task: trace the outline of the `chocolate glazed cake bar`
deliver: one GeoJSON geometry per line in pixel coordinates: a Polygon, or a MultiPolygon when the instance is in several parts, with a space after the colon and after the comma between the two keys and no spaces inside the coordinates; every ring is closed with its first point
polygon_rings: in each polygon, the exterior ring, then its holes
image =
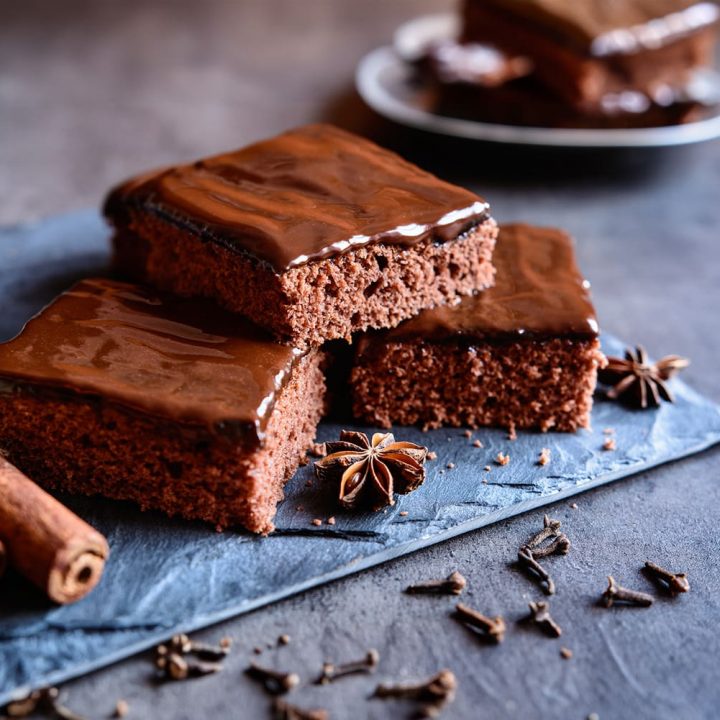
{"type": "Polygon", "coordinates": [[[236,316],[205,302],[168,298],[126,283],[94,279],[79,283],[30,321],[18,338],[0,345],[0,449],[13,464],[48,486],[75,493],[100,494],[188,518],[198,518],[222,526],[241,524],[253,532],[271,532],[276,503],[282,498],[284,482],[294,473],[312,440],[323,409],[325,387],[319,350],[304,352],[276,343],[268,334],[236,316]]]}
{"type": "Polygon", "coordinates": [[[642,95],[648,102],[668,106],[675,102],[675,96],[686,91],[693,70],[712,65],[714,44],[720,12],[716,3],[688,0],[464,0],[462,41],[466,43],[488,43],[511,55],[522,55],[532,63],[535,77],[580,112],[594,114],[601,113],[604,103],[638,102],[642,95]]]}
{"type": "Polygon", "coordinates": [[[351,376],[354,414],[368,422],[388,427],[392,424],[421,424],[427,427],[496,425],[500,427],[571,431],[588,426],[598,367],[605,363],[598,342],[598,328],[587,287],[576,266],[571,239],[563,231],[517,224],[502,226],[495,254],[497,284],[492,288],[453,307],[430,310],[388,332],[369,334],[360,342],[351,376]]]}
{"type": "Polygon", "coordinates": [[[114,190],[106,201],[105,212],[115,229],[115,266],[126,275],[183,296],[205,296],[273,331],[277,337],[305,346],[317,346],[330,339],[345,338],[360,330],[392,327],[423,309],[457,300],[493,283],[491,257],[497,232],[486,202],[472,193],[442,181],[368,141],[328,125],[310,125],[231,153],[135,178],[114,190]]]}

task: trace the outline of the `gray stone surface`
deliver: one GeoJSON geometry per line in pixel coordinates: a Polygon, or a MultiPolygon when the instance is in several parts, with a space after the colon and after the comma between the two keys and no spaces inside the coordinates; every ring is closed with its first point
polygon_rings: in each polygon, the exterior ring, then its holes
{"type": "MultiPolygon", "coordinates": [[[[720,402],[718,314],[720,267],[718,260],[720,144],[660,154],[523,153],[464,144],[392,129],[365,113],[350,92],[352,69],[363,52],[386,41],[398,21],[450,2],[312,0],[247,2],[47,2],[10,0],[0,6],[0,217],[7,223],[97,203],[108,183],[145,166],[220,150],[309,119],[329,118],[388,142],[444,176],[478,189],[491,199],[497,217],[563,225],[575,233],[583,267],[592,280],[603,327],[619,336],[644,343],[654,355],[680,351],[693,359],[684,379],[701,392],[720,402]]],[[[288,648],[264,652],[265,660],[311,673],[323,660],[355,657],[373,645],[381,651],[380,678],[421,675],[449,665],[457,673],[461,687],[449,718],[582,718],[594,711],[602,718],[715,718],[720,697],[717,675],[719,602],[720,454],[717,449],[579,496],[575,511],[565,501],[549,510],[564,521],[575,543],[571,556],[553,563],[561,593],[552,603],[566,634],[557,642],[514,626],[500,648],[483,646],[447,618],[451,600],[406,597],[399,591],[409,583],[459,567],[471,580],[472,604],[514,620],[537,593],[509,564],[517,546],[541,522],[537,512],[498,524],[276,604],[204,632],[205,637],[235,636],[238,647],[221,676],[181,684],[154,686],[148,657],[140,656],[68,685],[69,703],[92,717],[107,717],[119,696],[128,700],[135,718],[267,718],[268,699],[240,676],[252,648],[288,631],[294,639],[288,648]],[[647,586],[638,569],[648,556],[691,573],[692,592],[676,600],[661,599],[651,610],[604,610],[593,605],[609,571],[633,586],[647,586]],[[559,645],[574,649],[573,660],[560,660],[559,645]]],[[[304,688],[296,694],[298,703],[326,705],[334,718],[402,718],[399,706],[366,700],[374,680],[359,678],[326,688],[304,688]]]]}

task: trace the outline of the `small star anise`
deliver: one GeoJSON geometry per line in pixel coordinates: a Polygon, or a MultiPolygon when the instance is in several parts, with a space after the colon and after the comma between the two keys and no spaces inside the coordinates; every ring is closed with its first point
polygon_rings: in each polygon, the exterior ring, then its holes
{"type": "Polygon", "coordinates": [[[339,503],[349,509],[361,507],[378,510],[385,506],[394,504],[394,493],[409,493],[421,485],[425,477],[424,463],[427,453],[427,448],[408,442],[396,442],[392,433],[375,433],[370,442],[366,433],[342,430],[339,441],[326,443],[327,456],[315,463],[316,474],[321,479],[339,481],[339,503]]]}
{"type": "Polygon", "coordinates": [[[662,399],[673,403],[674,399],[666,381],[690,364],[688,359],[675,355],[666,356],[654,364],[650,364],[643,346],[637,346],[636,350],[626,349],[625,358],[609,357],[607,366],[599,371],[598,378],[604,384],[612,386],[607,392],[607,397],[614,399],[621,399],[641,408],[658,407],[662,399]]]}

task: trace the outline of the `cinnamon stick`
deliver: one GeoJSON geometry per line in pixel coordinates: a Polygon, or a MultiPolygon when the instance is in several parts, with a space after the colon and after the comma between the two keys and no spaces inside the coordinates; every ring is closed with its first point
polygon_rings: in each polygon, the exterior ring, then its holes
{"type": "Polygon", "coordinates": [[[77,601],[93,589],[100,579],[109,550],[106,538],[34,483],[4,458],[0,457],[0,544],[4,544],[8,563],[44,591],[54,601],[63,604],[77,601]]]}

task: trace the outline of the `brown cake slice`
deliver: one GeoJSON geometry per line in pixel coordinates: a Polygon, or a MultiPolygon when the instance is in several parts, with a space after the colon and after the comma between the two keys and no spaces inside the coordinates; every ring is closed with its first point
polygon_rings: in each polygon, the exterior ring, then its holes
{"type": "Polygon", "coordinates": [[[488,43],[511,55],[520,55],[531,62],[537,79],[581,113],[599,115],[608,99],[617,105],[627,93],[626,103],[636,102],[638,97],[645,96],[651,104],[670,105],[674,102],[673,96],[686,87],[695,69],[711,66],[720,12],[716,3],[693,0],[464,0],[462,41],[468,43],[488,43]]]}
{"type": "Polygon", "coordinates": [[[275,342],[265,331],[206,302],[175,299],[128,284],[94,278],[77,284],[30,321],[18,338],[0,345],[0,452],[32,478],[52,488],[133,501],[143,507],[226,526],[239,524],[255,532],[268,533],[286,480],[294,473],[312,440],[323,409],[325,387],[319,350],[304,352],[275,342]]]}
{"type": "Polygon", "coordinates": [[[703,70],[692,71],[679,87],[663,85],[662,92],[649,94],[638,90],[607,93],[597,102],[586,102],[580,105],[570,103],[542,82],[532,70],[534,64],[527,57],[506,55],[493,46],[474,43],[461,43],[449,40],[432,46],[418,64],[419,71],[429,83],[431,91],[426,97],[433,111],[439,114],[498,124],[540,127],[573,128],[639,128],[675,125],[699,120],[714,106],[720,104],[720,81],[717,75],[703,70]]]}
{"type": "Polygon", "coordinates": [[[392,327],[423,309],[457,300],[493,283],[491,257],[497,232],[486,202],[471,192],[445,182],[364,139],[329,125],[310,125],[227,154],[141,176],[118,187],[108,197],[104,212],[116,230],[114,239],[116,267],[126,275],[180,295],[209,297],[295,344],[314,346],[367,329],[392,327]]]}
{"type": "Polygon", "coordinates": [[[359,418],[380,426],[420,424],[427,427],[494,425],[509,428],[571,431],[588,426],[598,368],[605,362],[599,346],[597,322],[586,283],[576,266],[571,238],[560,230],[517,224],[502,226],[494,258],[497,271],[496,286],[455,306],[428,311],[388,332],[366,335],[359,345],[351,378],[354,412],[359,418]]]}

